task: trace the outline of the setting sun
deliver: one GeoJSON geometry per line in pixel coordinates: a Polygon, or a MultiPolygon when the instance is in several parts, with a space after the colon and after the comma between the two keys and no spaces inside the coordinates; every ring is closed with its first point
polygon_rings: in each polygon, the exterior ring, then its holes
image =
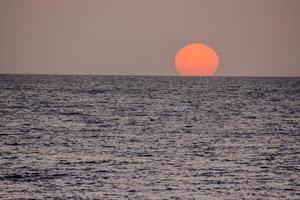
{"type": "Polygon", "coordinates": [[[216,52],[211,48],[206,45],[202,44],[190,44],[180,50],[177,54],[175,59],[175,63],[177,71],[178,74],[182,76],[214,76],[219,65],[219,58],[216,52]]]}

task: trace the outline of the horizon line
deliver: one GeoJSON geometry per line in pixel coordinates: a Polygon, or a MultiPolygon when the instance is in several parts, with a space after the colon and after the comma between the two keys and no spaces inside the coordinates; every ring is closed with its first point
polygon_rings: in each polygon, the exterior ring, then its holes
{"type": "Polygon", "coordinates": [[[105,76],[109,77],[114,76],[133,77],[169,77],[188,78],[216,78],[221,77],[219,78],[225,77],[223,78],[230,77],[234,77],[255,78],[300,78],[300,75],[290,76],[289,74],[288,76],[282,75],[225,75],[205,76],[190,76],[170,75],[166,75],[150,74],[152,75],[146,74],[77,74],[63,73],[59,74],[51,73],[0,73],[0,76],[5,75],[20,75],[43,76],[105,76]]]}

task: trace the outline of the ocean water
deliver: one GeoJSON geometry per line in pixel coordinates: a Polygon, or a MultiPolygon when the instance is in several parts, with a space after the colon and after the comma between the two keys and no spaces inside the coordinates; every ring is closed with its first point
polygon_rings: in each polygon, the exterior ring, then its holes
{"type": "Polygon", "coordinates": [[[300,199],[300,78],[224,78],[133,77],[127,76],[43,76],[21,75],[0,75],[0,199],[7,199],[234,199],[300,199]]]}

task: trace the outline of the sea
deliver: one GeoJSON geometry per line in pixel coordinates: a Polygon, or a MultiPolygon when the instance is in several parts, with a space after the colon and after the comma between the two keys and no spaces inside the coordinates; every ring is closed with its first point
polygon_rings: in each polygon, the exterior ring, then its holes
{"type": "Polygon", "coordinates": [[[118,199],[185,199],[237,199],[300,199],[300,78],[234,77],[210,77],[204,78],[188,77],[148,76],[73,76],[51,75],[0,75],[0,199],[96,199],[111,200],[118,199]]]}

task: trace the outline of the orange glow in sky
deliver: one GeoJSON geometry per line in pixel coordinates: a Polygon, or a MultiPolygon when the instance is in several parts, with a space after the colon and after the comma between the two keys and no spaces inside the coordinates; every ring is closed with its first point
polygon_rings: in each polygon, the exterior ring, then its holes
{"type": "Polygon", "coordinates": [[[216,72],[219,65],[219,58],[216,52],[211,48],[203,44],[190,44],[180,50],[177,54],[175,59],[175,63],[177,71],[177,73],[181,76],[214,76],[216,72]]]}

